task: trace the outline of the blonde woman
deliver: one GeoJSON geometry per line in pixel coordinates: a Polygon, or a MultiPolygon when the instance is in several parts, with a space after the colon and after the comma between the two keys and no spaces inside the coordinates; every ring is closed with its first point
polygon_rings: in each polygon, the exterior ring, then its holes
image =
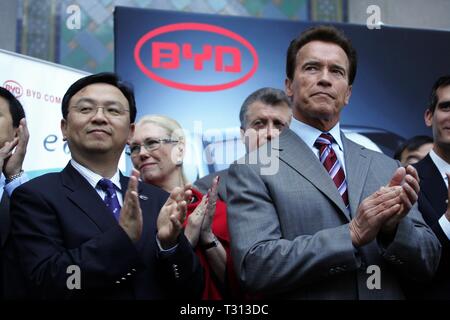
{"type": "MultiPolygon", "coordinates": [[[[222,299],[228,296],[231,287],[237,288],[229,253],[229,239],[226,215],[226,204],[217,198],[217,187],[220,179],[216,177],[212,187],[206,195],[201,194],[198,190],[192,189],[193,196],[188,206],[188,215],[184,227],[184,233],[198,256],[204,269],[205,287],[203,294],[203,299],[222,299]],[[230,282],[234,283],[232,285],[226,284],[230,282]]],[[[135,168],[139,170],[143,181],[160,187],[168,192],[177,187],[184,187],[189,184],[183,171],[183,159],[185,152],[185,137],[181,126],[173,119],[159,115],[149,115],[143,117],[136,123],[133,136],[129,142],[128,152],[135,168]]]]}

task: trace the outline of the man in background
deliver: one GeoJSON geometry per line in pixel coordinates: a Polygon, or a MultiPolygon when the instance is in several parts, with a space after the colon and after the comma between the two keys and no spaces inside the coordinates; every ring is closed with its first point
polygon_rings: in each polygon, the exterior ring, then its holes
{"type": "Polygon", "coordinates": [[[434,142],[434,146],[426,157],[414,165],[418,172],[420,179],[420,192],[418,201],[419,209],[422,214],[424,219],[434,232],[442,244],[442,252],[438,270],[431,283],[427,285],[414,288],[411,293],[411,298],[434,299],[450,300],[450,205],[449,205],[450,193],[448,187],[450,168],[450,133],[449,129],[450,117],[450,74],[439,78],[434,84],[431,92],[429,105],[425,113],[425,122],[427,126],[432,128],[434,142]]]}
{"type": "Polygon", "coordinates": [[[433,140],[430,136],[418,135],[420,136],[415,136],[405,141],[401,145],[396,151],[393,158],[401,162],[403,166],[407,167],[408,165],[416,163],[424,158],[430,151],[433,147],[433,140]]]}
{"type": "MultiPolygon", "coordinates": [[[[248,96],[242,104],[239,115],[241,125],[240,126],[241,139],[245,146],[247,153],[255,150],[267,142],[277,137],[283,129],[288,127],[291,121],[292,113],[291,101],[282,90],[265,87],[257,90],[248,96]]],[[[208,175],[194,182],[194,186],[203,193],[207,193],[212,184],[213,179],[217,176],[220,176],[220,181],[218,195],[221,200],[226,201],[226,187],[228,172],[228,168],[208,175]]]]}

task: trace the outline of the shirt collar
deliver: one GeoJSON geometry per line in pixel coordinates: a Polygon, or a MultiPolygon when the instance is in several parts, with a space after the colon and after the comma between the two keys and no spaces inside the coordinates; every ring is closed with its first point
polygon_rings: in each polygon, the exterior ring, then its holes
{"type": "Polygon", "coordinates": [[[432,149],[429,154],[434,163],[435,164],[444,180],[446,180],[447,179],[446,172],[449,172],[450,174],[450,164],[448,163],[436,154],[433,149],[432,149]]]}
{"type": "MultiPolygon", "coordinates": [[[[290,125],[290,129],[296,133],[311,149],[314,145],[317,139],[323,132],[309,125],[294,118],[293,117],[290,125]]],[[[339,121],[332,129],[328,131],[333,137],[335,142],[338,146],[341,151],[343,151],[343,146],[340,131],[340,126],[339,121]]]]}
{"type": "MultiPolygon", "coordinates": [[[[103,177],[100,175],[83,166],[77,162],[73,159],[71,159],[70,163],[89,183],[93,188],[97,188],[98,183],[103,177]]],[[[121,190],[120,177],[120,172],[118,168],[116,172],[117,173],[115,173],[111,179],[110,179],[116,188],[117,190],[121,190]]]]}

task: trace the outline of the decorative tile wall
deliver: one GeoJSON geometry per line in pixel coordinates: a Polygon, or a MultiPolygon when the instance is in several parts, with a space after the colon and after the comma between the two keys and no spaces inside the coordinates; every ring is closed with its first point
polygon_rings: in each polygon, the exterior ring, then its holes
{"type": "Polygon", "coordinates": [[[18,16],[18,32],[17,51],[21,53],[91,72],[112,71],[114,66],[113,19],[113,8],[118,5],[142,8],[160,9],[202,13],[259,17],[309,21],[319,21],[342,22],[347,21],[347,0],[20,0],[18,16]],[[79,29],[69,29],[66,25],[66,20],[71,14],[66,11],[70,5],[77,5],[80,9],[81,24],[79,29]]]}

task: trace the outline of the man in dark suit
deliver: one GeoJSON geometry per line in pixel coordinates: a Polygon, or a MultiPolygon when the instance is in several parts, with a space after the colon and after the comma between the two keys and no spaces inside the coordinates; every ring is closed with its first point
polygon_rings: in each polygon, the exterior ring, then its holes
{"type": "Polygon", "coordinates": [[[22,168],[29,136],[26,124],[24,110],[21,104],[7,89],[0,87],[0,183],[0,297],[2,297],[3,289],[3,258],[2,251],[9,233],[10,223],[9,203],[10,197],[15,188],[28,180],[22,168]]]}
{"type": "Polygon", "coordinates": [[[439,78],[433,86],[430,98],[429,106],[425,112],[425,122],[428,127],[432,127],[434,142],[433,148],[427,156],[422,160],[414,165],[418,172],[420,179],[420,192],[418,201],[419,207],[424,219],[434,232],[442,245],[442,253],[439,267],[431,283],[425,286],[420,286],[414,289],[411,296],[413,298],[430,299],[450,299],[450,207],[448,201],[450,198],[448,188],[448,176],[450,172],[450,133],[448,129],[448,124],[450,120],[450,74],[439,78]]]}
{"type": "MultiPolygon", "coordinates": [[[[245,146],[247,153],[255,150],[262,145],[278,136],[283,129],[288,127],[291,121],[292,113],[291,101],[282,90],[265,87],[257,90],[248,96],[243,103],[241,107],[239,116],[240,120],[240,125],[241,139],[245,146]]],[[[226,202],[226,186],[228,175],[228,168],[208,175],[194,182],[194,186],[203,193],[207,193],[209,188],[211,188],[213,180],[216,176],[220,176],[220,181],[218,193],[220,199],[226,202]]]]}
{"type": "MultiPolygon", "coordinates": [[[[85,77],[75,82],[67,91],[62,102],[62,113],[61,130],[71,152],[72,159],[62,172],[47,174],[32,180],[16,189],[11,200],[11,212],[12,224],[9,250],[17,255],[16,265],[9,265],[9,270],[20,267],[26,281],[26,289],[31,291],[34,298],[71,299],[156,299],[188,296],[192,298],[199,297],[203,287],[201,267],[191,247],[181,231],[186,212],[186,200],[192,191],[175,188],[170,195],[156,187],[138,182],[138,172],[134,170],[130,178],[124,177],[118,169],[118,163],[126,143],[133,131],[136,109],[133,91],[112,73],[102,73],[85,77]]],[[[14,282],[6,285],[13,297],[22,290],[14,282]]]]}
{"type": "Polygon", "coordinates": [[[333,26],[316,26],[305,31],[290,43],[287,56],[286,77],[286,92],[293,100],[293,118],[289,129],[284,129],[280,136],[230,167],[227,187],[228,195],[228,220],[233,260],[238,275],[247,290],[273,298],[300,299],[403,299],[404,295],[400,282],[400,277],[425,280],[431,278],[437,267],[440,254],[440,244],[421,216],[415,204],[419,190],[417,173],[411,165],[405,169],[383,154],[369,150],[347,139],[340,129],[340,114],[350,97],[357,66],[356,53],[347,37],[333,26]],[[269,163],[271,170],[265,170],[269,163]]]}

